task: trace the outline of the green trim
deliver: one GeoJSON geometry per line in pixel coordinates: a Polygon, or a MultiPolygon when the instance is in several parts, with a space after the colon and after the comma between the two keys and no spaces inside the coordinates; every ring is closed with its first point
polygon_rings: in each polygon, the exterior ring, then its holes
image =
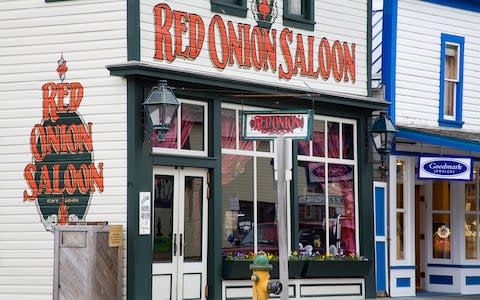
{"type": "MultiPolygon", "coordinates": [[[[207,271],[208,299],[222,299],[222,246],[223,236],[222,232],[223,224],[223,212],[221,182],[221,159],[216,159],[215,168],[211,169],[211,173],[210,190],[211,190],[208,209],[209,220],[208,225],[208,246],[207,271]]],[[[209,156],[214,157],[221,157],[221,101],[212,101],[209,106],[208,121],[209,129],[209,156]]]]}
{"type": "Polygon", "coordinates": [[[135,60],[140,61],[140,47],[141,43],[140,36],[141,35],[140,30],[140,0],[127,0],[127,58],[130,62],[130,60],[135,60]]]}
{"type": "MultiPolygon", "coordinates": [[[[360,254],[373,262],[375,258],[375,244],[373,232],[374,232],[374,221],[371,213],[374,211],[373,196],[373,170],[369,157],[370,154],[368,141],[368,118],[363,118],[358,120],[357,135],[358,174],[358,199],[361,199],[358,204],[359,222],[359,226],[360,254]]],[[[365,288],[366,298],[376,298],[376,290],[374,264],[371,263],[368,275],[365,279],[365,288]]]]}
{"type": "Polygon", "coordinates": [[[233,4],[232,1],[220,0],[211,0],[211,11],[214,12],[219,13],[236,16],[245,18],[247,14],[247,11],[246,0],[238,0],[242,3],[240,4],[233,4]]]}
{"type": "Polygon", "coordinates": [[[367,95],[370,96],[372,95],[372,0],[368,0],[367,3],[367,37],[366,35],[367,43],[367,55],[366,59],[367,67],[367,95]]]}
{"type": "Polygon", "coordinates": [[[292,179],[290,183],[290,206],[291,236],[291,246],[290,244],[292,250],[298,250],[299,240],[299,208],[297,198],[298,200],[298,189],[296,188],[298,185],[298,141],[293,141],[292,146],[292,179]]]}
{"type": "MultiPolygon", "coordinates": [[[[169,85],[174,86],[174,81],[180,81],[182,85],[191,84],[196,87],[200,85],[217,89],[213,92],[210,92],[210,97],[222,97],[231,102],[232,98],[241,102],[241,97],[228,97],[227,92],[238,94],[251,92],[262,95],[293,94],[291,98],[282,97],[285,101],[288,106],[299,107],[311,107],[313,102],[330,103],[336,105],[338,110],[338,105],[353,107],[352,112],[359,108],[371,110],[385,110],[389,103],[381,99],[352,95],[335,94],[326,92],[322,92],[320,96],[312,96],[310,92],[301,91],[284,85],[282,87],[237,80],[226,76],[222,77],[185,71],[161,68],[163,67],[135,61],[124,64],[106,66],[112,76],[127,76],[149,77],[153,79],[165,79],[169,81],[169,85]],[[294,99],[296,102],[286,102],[294,99]]],[[[261,103],[262,97],[257,99],[249,97],[252,102],[261,103]]],[[[272,105],[272,100],[270,99],[270,105],[272,105]]]]}
{"type": "Polygon", "coordinates": [[[293,27],[311,31],[314,31],[315,19],[315,9],[314,5],[315,1],[307,0],[302,0],[302,5],[303,11],[302,15],[296,15],[288,13],[288,9],[289,1],[285,0],[283,2],[283,25],[287,27],[293,27]]]}
{"type": "Polygon", "coordinates": [[[154,165],[171,166],[187,167],[202,168],[206,168],[210,169],[216,167],[218,158],[214,157],[213,158],[207,157],[178,156],[163,154],[152,154],[152,160],[154,165]]]}
{"type": "Polygon", "coordinates": [[[143,141],[144,137],[143,126],[137,126],[142,123],[143,118],[142,101],[144,96],[141,81],[130,78],[127,81],[127,179],[127,285],[127,299],[151,299],[152,287],[152,239],[151,235],[144,235],[140,236],[138,233],[138,193],[141,191],[152,191],[152,179],[153,169],[150,156],[150,148],[146,147],[143,141]]]}

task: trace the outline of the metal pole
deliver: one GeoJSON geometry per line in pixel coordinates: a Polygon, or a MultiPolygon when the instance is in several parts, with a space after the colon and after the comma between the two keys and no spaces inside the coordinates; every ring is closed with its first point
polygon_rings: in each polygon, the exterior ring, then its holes
{"type": "Polygon", "coordinates": [[[279,278],[282,285],[281,300],[288,300],[288,238],[287,219],[288,221],[287,210],[287,167],[286,160],[291,158],[286,155],[286,137],[281,136],[276,139],[277,148],[276,151],[276,163],[274,164],[277,193],[277,228],[278,238],[279,260],[279,278]]]}

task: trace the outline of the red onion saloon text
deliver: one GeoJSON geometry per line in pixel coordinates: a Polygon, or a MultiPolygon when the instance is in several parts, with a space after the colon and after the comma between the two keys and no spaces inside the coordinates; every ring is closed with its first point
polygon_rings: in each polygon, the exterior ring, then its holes
{"type": "Polygon", "coordinates": [[[269,30],[248,24],[225,21],[218,15],[213,16],[207,27],[202,17],[196,14],[171,9],[169,5],[162,3],[154,6],[155,30],[155,51],[154,58],[158,60],[165,60],[171,63],[178,57],[194,61],[200,54],[206,40],[211,61],[215,67],[222,70],[229,66],[236,64],[241,68],[277,72],[280,79],[290,79],[294,76],[301,76],[315,79],[320,78],[327,80],[331,77],[338,82],[342,81],[355,83],[356,77],[355,52],[355,44],[336,40],[332,43],[325,37],[318,39],[313,36],[305,36],[299,33],[295,34],[292,30],[285,28],[279,32],[275,29],[269,30]],[[280,55],[282,62],[277,61],[280,55]]]}

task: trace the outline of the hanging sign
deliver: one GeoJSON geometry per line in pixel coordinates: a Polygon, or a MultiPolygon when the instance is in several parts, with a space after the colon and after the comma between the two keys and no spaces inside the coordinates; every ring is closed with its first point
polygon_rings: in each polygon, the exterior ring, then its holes
{"type": "Polygon", "coordinates": [[[312,127],[312,110],[296,110],[292,111],[283,110],[279,111],[243,111],[242,116],[242,126],[243,130],[242,139],[273,139],[280,136],[296,139],[310,139],[312,127]]]}
{"type": "Polygon", "coordinates": [[[422,156],[419,157],[418,174],[418,179],[452,180],[465,181],[472,181],[472,158],[450,157],[441,156],[441,157],[422,156]]]}
{"type": "Polygon", "coordinates": [[[151,232],[151,196],[150,192],[139,192],[139,235],[149,235],[151,232]]]}
{"type": "Polygon", "coordinates": [[[28,186],[23,193],[23,200],[36,203],[42,222],[47,230],[53,230],[53,226],[67,224],[71,222],[84,222],[92,196],[96,192],[102,193],[104,189],[103,162],[95,163],[94,156],[93,123],[85,121],[79,111],[84,95],[84,86],[79,82],[64,82],[68,70],[67,62],[62,55],[58,62],[57,71],[61,82],[47,82],[42,85],[42,120],[33,126],[30,135],[30,147],[33,160],[24,167],[24,177],[28,186]]]}

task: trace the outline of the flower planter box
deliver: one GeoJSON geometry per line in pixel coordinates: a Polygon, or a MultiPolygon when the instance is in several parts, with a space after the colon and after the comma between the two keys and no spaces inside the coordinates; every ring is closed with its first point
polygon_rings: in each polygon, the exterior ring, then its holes
{"type": "MultiPolygon", "coordinates": [[[[289,278],[293,279],[310,278],[340,278],[365,277],[368,275],[371,263],[370,261],[326,261],[302,260],[300,261],[289,261],[289,278]]],[[[223,279],[249,279],[252,273],[249,269],[249,265],[253,262],[249,261],[223,261],[223,279]]],[[[278,261],[272,262],[273,269],[270,273],[272,278],[279,278],[279,272],[278,261]]]]}

